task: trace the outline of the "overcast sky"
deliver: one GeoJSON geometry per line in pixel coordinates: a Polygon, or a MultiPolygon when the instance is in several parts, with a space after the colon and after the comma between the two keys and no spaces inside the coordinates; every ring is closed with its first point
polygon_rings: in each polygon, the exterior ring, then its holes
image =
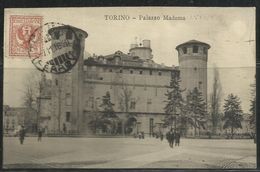
{"type": "Polygon", "coordinates": [[[208,68],[208,94],[211,90],[212,68],[215,64],[219,69],[221,82],[223,89],[223,98],[232,92],[241,98],[244,111],[248,112],[250,96],[250,89],[249,85],[254,82],[255,68],[255,8],[188,8],[154,7],[138,8],[134,7],[130,8],[99,8],[74,8],[23,9],[5,9],[5,34],[4,61],[5,65],[4,96],[4,103],[14,106],[21,106],[21,94],[18,90],[22,88],[21,82],[34,66],[33,66],[28,58],[24,57],[13,59],[9,57],[8,49],[9,31],[9,15],[28,15],[43,16],[44,23],[51,22],[58,22],[71,25],[77,27],[86,31],[89,35],[86,41],[86,45],[85,50],[91,54],[104,55],[111,54],[118,50],[127,53],[131,43],[145,39],[151,40],[151,47],[153,51],[154,61],[158,63],[163,63],[169,66],[174,65],[178,66],[178,55],[175,47],[184,42],[194,39],[210,44],[208,68]],[[139,20],[139,15],[160,16],[164,15],[185,17],[185,20],[139,20]],[[127,21],[121,20],[105,20],[105,15],[129,15],[131,19],[127,21]],[[248,40],[254,40],[249,43],[248,40]],[[134,17],[138,19],[132,19],[134,17]]]}

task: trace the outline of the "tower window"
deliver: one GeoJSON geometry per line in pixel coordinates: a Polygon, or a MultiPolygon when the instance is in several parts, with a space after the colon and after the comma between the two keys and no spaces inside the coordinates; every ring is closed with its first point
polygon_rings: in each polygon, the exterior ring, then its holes
{"type": "Polygon", "coordinates": [[[111,69],[109,69],[109,72],[113,72],[113,70],[111,69]]]}
{"type": "Polygon", "coordinates": [[[207,54],[207,48],[205,46],[203,49],[203,53],[206,54],[207,54]]]}
{"type": "Polygon", "coordinates": [[[55,83],[57,87],[58,84],[58,80],[56,78],[55,83]]]}
{"type": "Polygon", "coordinates": [[[143,71],[140,71],[139,74],[142,75],[143,71]]]}
{"type": "Polygon", "coordinates": [[[123,70],[121,68],[119,72],[122,73],[123,73],[123,70]]]}
{"type": "Polygon", "coordinates": [[[133,70],[130,70],[130,74],[133,74],[133,70]]]}
{"type": "Polygon", "coordinates": [[[193,53],[198,53],[198,46],[193,46],[193,53]]]}
{"type": "Polygon", "coordinates": [[[66,105],[68,106],[72,104],[71,94],[70,93],[66,93],[66,105]]]}
{"type": "Polygon", "coordinates": [[[66,33],[66,39],[70,39],[71,41],[72,37],[72,31],[70,30],[69,29],[66,33]]]}
{"type": "Polygon", "coordinates": [[[66,112],[66,122],[69,122],[70,120],[70,112],[66,112]]]}
{"type": "Polygon", "coordinates": [[[199,89],[202,89],[202,83],[203,82],[199,81],[199,89]]]}
{"type": "Polygon", "coordinates": [[[60,32],[59,31],[55,31],[54,34],[54,39],[59,39],[60,35],[60,32]]]}
{"type": "Polygon", "coordinates": [[[152,74],[152,70],[151,69],[149,73],[150,73],[151,76],[152,74]]]}
{"type": "Polygon", "coordinates": [[[182,49],[184,54],[187,54],[187,47],[183,47],[182,49]]]}
{"type": "Polygon", "coordinates": [[[135,109],[136,103],[133,99],[130,103],[130,109],[135,109]]]}
{"type": "Polygon", "coordinates": [[[158,74],[160,77],[162,73],[160,72],[158,72],[158,74]]]}

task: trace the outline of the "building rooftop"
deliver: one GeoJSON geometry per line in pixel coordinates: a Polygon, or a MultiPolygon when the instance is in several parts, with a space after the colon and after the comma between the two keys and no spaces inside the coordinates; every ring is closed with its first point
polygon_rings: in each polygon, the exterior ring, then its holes
{"type": "Polygon", "coordinates": [[[176,45],[176,49],[177,49],[182,46],[192,44],[201,44],[207,46],[208,50],[210,47],[210,45],[206,43],[200,41],[194,40],[190,40],[188,41],[183,43],[177,46],[176,45]]]}
{"type": "Polygon", "coordinates": [[[116,51],[115,53],[104,56],[95,56],[89,57],[89,58],[84,60],[84,65],[88,65],[111,66],[129,67],[136,68],[149,68],[161,70],[176,70],[176,67],[174,66],[170,67],[163,64],[160,64],[156,63],[152,60],[144,60],[137,56],[133,56],[129,54],[126,54],[120,51],[116,51]]]}

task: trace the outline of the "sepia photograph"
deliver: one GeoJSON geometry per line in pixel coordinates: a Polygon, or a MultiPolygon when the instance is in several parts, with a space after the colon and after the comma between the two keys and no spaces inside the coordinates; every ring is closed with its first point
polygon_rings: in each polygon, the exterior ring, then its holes
{"type": "Polygon", "coordinates": [[[256,20],[254,7],[99,7],[78,7],[62,8],[4,8],[4,18],[3,121],[3,169],[69,168],[100,169],[155,169],[181,169],[256,169],[256,61],[256,20]]]}

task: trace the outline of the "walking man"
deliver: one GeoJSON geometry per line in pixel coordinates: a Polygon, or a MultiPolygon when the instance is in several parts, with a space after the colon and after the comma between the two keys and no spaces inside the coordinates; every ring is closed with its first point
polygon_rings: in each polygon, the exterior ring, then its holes
{"type": "Polygon", "coordinates": [[[175,136],[174,135],[173,129],[171,129],[167,134],[167,139],[169,143],[169,145],[172,149],[173,148],[174,140],[175,136]]]}
{"type": "Polygon", "coordinates": [[[160,140],[163,141],[164,136],[162,132],[160,132],[160,140]]]}
{"type": "Polygon", "coordinates": [[[22,126],[19,132],[19,136],[20,144],[23,144],[25,137],[25,130],[24,126],[22,126]]]}
{"type": "Polygon", "coordinates": [[[176,131],[175,136],[175,146],[179,146],[180,142],[180,136],[181,138],[180,132],[176,131]]]}
{"type": "Polygon", "coordinates": [[[42,135],[42,131],[41,127],[38,131],[38,142],[41,141],[42,135]]]}

